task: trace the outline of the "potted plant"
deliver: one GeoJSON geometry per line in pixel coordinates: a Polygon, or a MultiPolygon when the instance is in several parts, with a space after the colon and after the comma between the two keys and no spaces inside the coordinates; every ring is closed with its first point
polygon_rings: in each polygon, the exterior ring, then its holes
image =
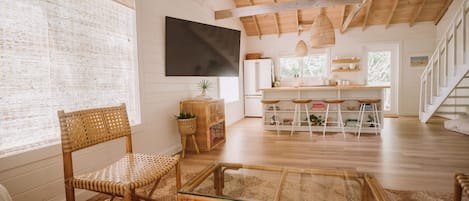
{"type": "Polygon", "coordinates": [[[188,112],[184,113],[185,112],[180,112],[178,116],[176,116],[178,125],[178,129],[181,135],[187,135],[196,133],[196,125],[197,127],[196,120],[196,115],[188,112]]]}
{"type": "Polygon", "coordinates": [[[210,87],[211,89],[211,83],[207,80],[203,80],[198,83],[198,87],[201,91],[201,95],[204,96],[206,96],[207,91],[210,87]]]}

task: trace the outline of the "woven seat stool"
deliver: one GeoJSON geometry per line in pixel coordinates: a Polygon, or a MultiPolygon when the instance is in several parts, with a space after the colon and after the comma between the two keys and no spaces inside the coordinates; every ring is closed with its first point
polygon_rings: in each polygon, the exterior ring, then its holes
{"type": "Polygon", "coordinates": [[[277,113],[277,108],[276,110],[277,104],[281,101],[279,100],[274,99],[270,100],[265,99],[261,100],[266,109],[268,106],[272,106],[273,108],[273,119],[275,123],[276,127],[277,135],[281,134],[280,133],[279,124],[279,119],[277,113]]]}
{"type": "Polygon", "coordinates": [[[305,109],[305,114],[306,112],[308,126],[310,135],[312,135],[312,131],[311,122],[308,110],[308,104],[312,102],[312,100],[310,99],[293,99],[292,102],[293,103],[295,104],[295,109],[292,123],[291,132],[291,137],[296,129],[294,129],[297,123],[298,124],[301,126],[301,122],[303,122],[301,119],[301,106],[304,105],[305,109]]]}
{"type": "Polygon", "coordinates": [[[61,136],[63,157],[65,189],[67,201],[75,201],[74,188],[89,190],[110,195],[113,197],[123,197],[123,201],[130,201],[143,199],[152,201],[151,196],[156,188],[161,178],[165,175],[172,169],[176,169],[176,188],[179,189],[181,185],[179,155],[173,157],[154,154],[148,154],[132,153],[131,133],[125,105],[123,104],[117,107],[97,108],[66,113],[60,110],[58,114],[61,130],[61,136]],[[74,176],[72,161],[72,152],[76,151],[102,143],[116,139],[126,136],[126,153],[124,157],[110,165],[97,171],[74,176]],[[149,185],[153,185],[147,195],[140,195],[135,189],[149,185]]]}
{"type": "Polygon", "coordinates": [[[456,175],[455,173],[454,184],[454,201],[461,201],[462,196],[465,192],[466,195],[469,195],[469,175],[467,174],[457,173],[456,175]]]}
{"type": "Polygon", "coordinates": [[[378,131],[380,131],[381,126],[380,121],[380,117],[378,109],[378,105],[381,101],[381,99],[361,99],[357,100],[360,104],[360,108],[357,120],[358,137],[359,140],[361,133],[361,131],[363,124],[369,124],[374,126],[375,130],[375,135],[378,135],[378,131]],[[364,115],[366,111],[366,105],[370,105],[371,107],[371,111],[373,119],[371,122],[363,122],[364,115]]]}
{"type": "Polygon", "coordinates": [[[333,99],[329,99],[327,100],[323,100],[323,104],[324,102],[326,105],[326,110],[323,128],[323,137],[325,137],[325,135],[327,127],[327,123],[336,123],[341,130],[343,134],[344,138],[345,138],[344,122],[343,122],[341,110],[341,105],[344,101],[345,100],[333,99]],[[337,105],[337,121],[335,122],[329,122],[328,120],[330,105],[337,105]]]}

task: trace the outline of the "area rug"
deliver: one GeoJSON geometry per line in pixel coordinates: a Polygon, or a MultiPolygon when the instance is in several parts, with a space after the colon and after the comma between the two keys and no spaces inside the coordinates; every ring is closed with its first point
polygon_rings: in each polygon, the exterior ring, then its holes
{"type": "MultiPolygon", "coordinates": [[[[285,201],[294,201],[298,200],[305,201],[360,201],[360,196],[349,192],[341,192],[340,185],[335,185],[328,180],[329,184],[325,185],[314,183],[303,183],[298,191],[296,185],[286,180],[285,189],[280,200],[285,201]],[[323,191],[329,191],[326,198],[324,193],[311,196],[311,189],[323,191]]],[[[271,186],[279,183],[275,181],[276,178],[249,176],[239,176],[239,174],[231,174],[227,172],[225,178],[225,187],[223,191],[225,195],[234,196],[241,198],[252,198],[249,200],[272,200],[275,187],[271,186]]],[[[452,201],[453,197],[451,193],[430,192],[418,191],[402,191],[385,189],[390,201],[452,201]]],[[[152,198],[160,201],[176,201],[175,175],[173,171],[163,178],[152,198]]],[[[210,181],[205,181],[195,190],[201,193],[214,193],[213,185],[210,181]]],[[[197,174],[196,172],[186,172],[182,174],[182,183],[187,182],[197,174]]],[[[87,201],[103,201],[107,200],[111,197],[100,193],[87,201]]],[[[469,201],[469,197],[465,196],[462,201],[469,201]]],[[[140,192],[148,191],[150,189],[139,189],[140,192]]],[[[113,200],[121,201],[120,197],[113,200]]]]}

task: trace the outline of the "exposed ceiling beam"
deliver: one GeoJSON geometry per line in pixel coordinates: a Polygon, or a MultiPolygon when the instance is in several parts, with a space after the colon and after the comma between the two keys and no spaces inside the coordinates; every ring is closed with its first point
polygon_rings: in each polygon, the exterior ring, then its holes
{"type": "Polygon", "coordinates": [[[342,27],[345,21],[345,19],[346,15],[345,17],[347,6],[348,5],[344,5],[342,9],[342,14],[340,24],[342,27]]]}
{"type": "Polygon", "coordinates": [[[343,4],[349,5],[362,3],[362,0],[298,0],[294,1],[282,2],[268,4],[254,5],[236,8],[223,10],[215,11],[215,20],[229,18],[237,17],[236,18],[240,17],[251,16],[255,15],[272,13],[285,11],[298,10],[306,8],[323,7],[330,7],[340,5],[345,5],[343,4]]]}
{"type": "Polygon", "coordinates": [[[426,0],[421,0],[423,1],[419,4],[416,12],[414,12],[414,14],[410,20],[409,25],[411,27],[415,24],[416,20],[420,14],[426,2],[426,0]]]}
{"type": "Polygon", "coordinates": [[[113,0],[113,1],[129,8],[134,9],[135,9],[135,0],[113,0]]]}
{"type": "Polygon", "coordinates": [[[368,21],[369,15],[373,2],[373,0],[369,0],[368,3],[366,12],[362,27],[362,31],[364,31],[366,27],[368,21]]]}
{"type": "Polygon", "coordinates": [[[352,6],[352,9],[342,25],[341,32],[343,33],[347,30],[351,23],[353,19],[358,13],[361,9],[365,3],[364,1],[362,4],[358,5],[352,6]]]}
{"type": "Polygon", "coordinates": [[[454,1],[452,0],[446,0],[446,3],[444,7],[442,8],[437,16],[434,21],[434,24],[437,25],[448,9],[448,8],[451,4],[454,1]]]}
{"type": "Polygon", "coordinates": [[[302,26],[300,25],[299,14],[300,11],[298,10],[296,10],[296,22],[298,35],[300,35],[302,30],[302,26]]]}
{"type": "MultiPolygon", "coordinates": [[[[262,37],[262,35],[259,24],[258,23],[257,19],[255,15],[251,16],[255,25],[256,30],[259,38],[260,40],[262,37]]],[[[250,5],[251,5],[255,4],[253,2],[253,0],[249,0],[250,5]]]]}
{"type": "MultiPolygon", "coordinates": [[[[276,13],[273,14],[275,24],[276,30],[278,37],[280,37],[280,30],[278,20],[278,14],[276,13]]],[[[277,1],[278,0],[273,0],[273,3],[276,3],[277,1]]]]}
{"type": "Polygon", "coordinates": [[[394,4],[392,9],[390,15],[389,15],[385,25],[385,29],[387,29],[389,26],[391,22],[394,15],[396,9],[399,3],[399,0],[394,0],[394,4]]]}

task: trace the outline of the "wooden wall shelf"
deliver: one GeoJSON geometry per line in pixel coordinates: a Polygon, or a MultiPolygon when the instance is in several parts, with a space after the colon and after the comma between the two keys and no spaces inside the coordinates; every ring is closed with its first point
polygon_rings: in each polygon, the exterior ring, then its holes
{"type": "MultiPolygon", "coordinates": [[[[226,138],[225,131],[226,130],[225,126],[224,99],[218,99],[216,100],[188,100],[180,102],[180,112],[189,112],[195,114],[197,118],[197,125],[196,140],[200,150],[203,151],[210,151],[218,145],[224,143],[226,138]]],[[[187,143],[187,150],[195,150],[195,147],[191,143],[187,143]]]]}
{"type": "Polygon", "coordinates": [[[360,68],[356,68],[354,69],[335,69],[331,71],[333,72],[359,72],[360,70],[360,68]]]}
{"type": "Polygon", "coordinates": [[[359,63],[360,61],[360,59],[333,59],[332,62],[332,64],[344,64],[355,63],[359,63]]]}

